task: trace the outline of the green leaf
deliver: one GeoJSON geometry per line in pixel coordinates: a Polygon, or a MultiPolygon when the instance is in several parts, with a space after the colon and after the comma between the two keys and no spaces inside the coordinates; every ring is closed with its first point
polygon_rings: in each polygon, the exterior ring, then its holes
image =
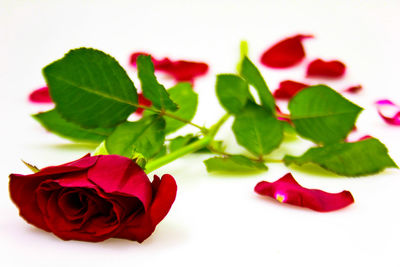
{"type": "Polygon", "coordinates": [[[347,135],[353,128],[357,117],[362,109],[346,99],[341,95],[325,85],[317,85],[305,89],[296,94],[289,103],[289,108],[291,115],[291,119],[298,133],[304,137],[310,139],[316,143],[331,144],[344,140],[347,135]]]}
{"type": "Polygon", "coordinates": [[[215,157],[208,159],[204,161],[208,172],[252,172],[265,171],[268,169],[266,165],[260,162],[254,161],[242,155],[232,155],[225,157],[215,157]]]}
{"type": "Polygon", "coordinates": [[[143,118],[141,120],[133,122],[126,122],[118,126],[115,130],[106,140],[106,149],[111,154],[116,154],[131,158],[136,153],[141,153],[145,158],[149,159],[161,150],[165,139],[165,135],[164,131],[165,127],[165,122],[163,118],[156,115],[143,118]]]}
{"type": "Polygon", "coordinates": [[[153,106],[161,110],[169,110],[174,111],[178,109],[178,107],[170,98],[164,86],[159,83],[158,82],[154,73],[154,66],[151,60],[151,56],[140,55],[137,59],[137,64],[138,76],[141,82],[142,90],[145,97],[151,101],[153,106]]]}
{"type": "MultiPolygon", "coordinates": [[[[179,107],[177,111],[169,113],[188,121],[191,121],[196,113],[198,101],[198,95],[194,92],[190,83],[179,83],[168,90],[170,97],[179,107]]],[[[165,116],[166,126],[166,134],[173,132],[186,125],[186,123],[180,121],[169,117],[165,116]]]]}
{"type": "Polygon", "coordinates": [[[32,115],[43,127],[52,132],[62,137],[70,139],[76,141],[86,141],[90,142],[99,143],[105,139],[114,130],[111,128],[98,128],[86,129],[76,124],[67,121],[61,117],[61,115],[54,109],[49,111],[32,115]]]}
{"type": "Polygon", "coordinates": [[[261,74],[254,64],[245,56],[242,61],[242,64],[240,70],[240,75],[251,85],[256,89],[260,99],[262,106],[266,109],[275,114],[275,101],[266,83],[261,74]]]}
{"type": "Polygon", "coordinates": [[[388,167],[392,167],[397,168],[397,166],[388,154],[388,150],[379,140],[372,138],[352,143],[338,143],[321,147],[311,148],[301,156],[297,157],[291,156],[284,156],[284,163],[287,165],[293,163],[300,166],[306,163],[315,163],[325,169],[344,176],[356,176],[367,175],[377,173],[388,167]]]}
{"type": "Polygon", "coordinates": [[[40,171],[41,170],[37,167],[24,161],[25,160],[21,160],[24,164],[24,165],[30,169],[33,173],[36,173],[40,171]]]}
{"type": "Polygon", "coordinates": [[[246,104],[250,94],[247,82],[238,76],[230,74],[221,74],[217,76],[216,87],[216,93],[219,100],[222,106],[230,113],[239,113],[243,109],[246,104]]]}
{"type": "Polygon", "coordinates": [[[242,112],[236,116],[232,128],[238,143],[256,156],[266,155],[279,146],[283,138],[283,124],[275,118],[273,114],[252,102],[248,102],[246,106],[242,112]]]}
{"type": "Polygon", "coordinates": [[[43,74],[50,89],[51,96],[56,105],[56,109],[60,113],[62,117],[85,128],[112,127],[126,120],[129,115],[136,110],[135,106],[138,102],[136,90],[133,83],[128,76],[125,71],[114,58],[98,50],[87,48],[79,48],[68,52],[63,58],[50,64],[43,69],[43,74]]]}
{"type": "Polygon", "coordinates": [[[193,142],[198,140],[199,139],[192,134],[189,134],[184,136],[179,136],[171,140],[169,146],[169,151],[172,152],[173,152],[193,142]]]}

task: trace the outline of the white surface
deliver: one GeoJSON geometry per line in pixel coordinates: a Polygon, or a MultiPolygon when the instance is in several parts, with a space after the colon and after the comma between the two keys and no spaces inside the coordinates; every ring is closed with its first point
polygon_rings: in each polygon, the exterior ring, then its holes
{"type": "Polygon", "coordinates": [[[270,164],[268,172],[243,178],[207,174],[199,156],[187,156],[155,172],[174,174],[178,184],[178,196],[169,214],[150,238],[141,244],[124,240],[113,239],[102,243],[64,242],[50,234],[35,229],[20,218],[8,195],[8,173],[29,173],[20,162],[21,158],[41,167],[73,160],[92,150],[92,147],[73,144],[44,131],[29,115],[47,107],[29,104],[26,99],[29,91],[44,85],[40,69],[72,48],[83,46],[95,47],[113,55],[134,77],[134,71],[127,65],[130,52],[141,50],[150,52],[159,57],[168,56],[178,59],[204,60],[212,66],[209,75],[196,83],[196,90],[200,95],[200,107],[194,122],[211,125],[223,112],[214,96],[215,73],[234,72],[238,56],[239,40],[244,39],[249,41],[251,57],[260,67],[271,89],[275,89],[279,81],[287,78],[301,81],[304,74],[306,62],[290,71],[273,71],[260,66],[257,59],[267,47],[279,39],[298,33],[313,33],[317,38],[305,42],[308,60],[318,57],[343,60],[348,65],[348,72],[345,79],[331,84],[338,89],[360,83],[364,86],[364,91],[351,99],[365,108],[358,124],[360,132],[377,137],[387,145],[394,160],[400,164],[400,127],[387,126],[376,114],[372,101],[381,98],[389,98],[400,103],[400,89],[398,85],[400,35],[398,34],[400,2],[395,1],[168,1],[0,1],[0,114],[1,118],[0,193],[0,266],[9,266],[254,266],[400,266],[399,251],[400,239],[399,192],[400,185],[399,170],[390,170],[378,175],[362,178],[337,178],[325,172],[313,173],[290,169],[299,182],[304,186],[335,192],[345,189],[352,191],[356,202],[348,208],[335,212],[323,214],[304,209],[279,204],[274,201],[259,197],[252,190],[259,180],[275,181],[290,170],[281,164],[270,164]]]}

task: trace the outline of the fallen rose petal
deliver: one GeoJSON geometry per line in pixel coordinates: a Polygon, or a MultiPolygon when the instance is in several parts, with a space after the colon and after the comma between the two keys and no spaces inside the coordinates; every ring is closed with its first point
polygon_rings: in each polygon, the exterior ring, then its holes
{"type": "MultiPolygon", "coordinates": [[[[152,104],[152,102],[146,98],[144,97],[142,93],[138,93],[138,104],[144,106],[150,107],[152,104]]],[[[144,109],[143,108],[139,108],[134,112],[138,115],[142,115],[144,111],[144,109]]]]}
{"type": "Polygon", "coordinates": [[[53,103],[53,102],[50,96],[49,90],[47,86],[40,88],[33,91],[29,96],[29,101],[33,103],[53,103]]]}
{"type": "Polygon", "coordinates": [[[400,107],[391,101],[386,99],[382,100],[380,100],[376,102],[377,108],[378,113],[385,122],[391,125],[394,125],[399,126],[400,124],[400,107]]]}
{"type": "Polygon", "coordinates": [[[348,93],[354,93],[352,94],[358,93],[362,90],[362,86],[360,85],[354,85],[356,86],[352,86],[344,90],[343,91],[343,92],[348,93]]]}
{"type": "Polygon", "coordinates": [[[354,201],[352,194],[348,191],[343,191],[339,193],[330,193],[315,189],[304,188],[296,182],[291,173],[288,173],[278,180],[272,183],[264,181],[259,182],[254,189],[256,193],[274,198],[280,202],[308,208],[321,212],[327,212],[337,210],[345,207],[353,203],[354,201]]]}
{"type": "Polygon", "coordinates": [[[185,81],[193,83],[195,78],[205,75],[208,71],[208,66],[206,63],[181,60],[173,61],[168,58],[164,58],[160,60],[156,59],[149,54],[142,52],[137,52],[132,54],[130,58],[130,62],[132,66],[136,67],[136,62],[138,55],[150,55],[154,66],[155,71],[159,71],[167,74],[171,76],[178,82],[185,81]]]}
{"type": "Polygon", "coordinates": [[[299,63],[304,59],[305,55],[304,48],[302,44],[302,40],[308,38],[313,38],[313,35],[305,35],[299,34],[292,37],[287,38],[275,44],[264,52],[260,60],[262,64],[268,67],[275,68],[284,68],[291,67],[299,63]]]}
{"type": "Polygon", "coordinates": [[[309,86],[309,85],[289,80],[287,80],[280,82],[279,87],[279,88],[275,90],[273,94],[276,99],[282,99],[289,100],[296,94],[303,89],[309,86]]]}
{"type": "Polygon", "coordinates": [[[327,61],[325,61],[321,59],[316,59],[309,64],[307,68],[307,76],[310,77],[334,78],[338,78],[342,77],[345,73],[346,68],[345,64],[337,60],[327,61]]]}

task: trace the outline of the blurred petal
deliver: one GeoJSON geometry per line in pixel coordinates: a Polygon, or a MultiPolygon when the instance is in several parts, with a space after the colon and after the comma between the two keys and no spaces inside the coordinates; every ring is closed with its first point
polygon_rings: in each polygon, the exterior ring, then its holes
{"type": "Polygon", "coordinates": [[[354,202],[352,195],[349,191],[343,191],[339,193],[330,193],[315,189],[308,189],[303,187],[298,184],[290,173],[288,173],[278,180],[272,183],[264,181],[260,182],[256,185],[255,190],[258,194],[274,198],[280,202],[308,208],[321,212],[325,212],[337,210],[346,207],[354,202]]]}
{"type": "Polygon", "coordinates": [[[310,77],[334,78],[338,78],[342,77],[345,73],[346,66],[341,62],[337,60],[327,61],[325,61],[321,59],[316,59],[309,64],[307,70],[307,76],[310,77]]]}
{"type": "MultiPolygon", "coordinates": [[[[177,60],[175,61],[168,58],[164,58],[160,60],[156,59],[151,56],[154,65],[155,71],[159,71],[167,74],[173,77],[177,82],[184,81],[192,82],[193,84],[195,78],[205,75],[208,71],[208,67],[207,63],[182,60],[177,60]]],[[[136,60],[139,55],[151,55],[143,52],[137,52],[132,54],[130,58],[130,62],[132,66],[136,67],[136,60]]]]}
{"type": "Polygon", "coordinates": [[[346,93],[351,93],[353,94],[358,93],[362,90],[362,86],[360,85],[354,85],[356,86],[352,86],[342,91],[346,93]]]}
{"type": "Polygon", "coordinates": [[[313,38],[313,35],[305,35],[299,34],[292,37],[287,38],[275,44],[266,51],[263,54],[261,58],[261,63],[268,67],[275,68],[284,68],[291,67],[302,61],[305,57],[305,53],[304,48],[302,44],[302,40],[308,38],[313,38]]]}
{"type": "Polygon", "coordinates": [[[40,88],[33,91],[29,96],[29,101],[33,103],[53,103],[53,102],[50,96],[49,90],[47,86],[40,88]]]}
{"type": "Polygon", "coordinates": [[[394,125],[399,126],[400,124],[400,107],[392,102],[392,101],[385,99],[384,100],[380,100],[376,102],[377,108],[379,114],[385,122],[391,125],[394,125]]]}
{"type": "Polygon", "coordinates": [[[289,100],[297,93],[303,89],[309,86],[309,85],[289,80],[287,80],[280,82],[279,87],[279,88],[274,91],[274,97],[277,99],[285,99],[289,100]]]}
{"type": "MultiPolygon", "coordinates": [[[[142,93],[138,93],[138,104],[144,106],[150,107],[152,104],[152,102],[146,98],[144,97],[142,93]]],[[[141,115],[143,114],[144,110],[143,108],[138,108],[135,112],[136,114],[141,115]]]]}

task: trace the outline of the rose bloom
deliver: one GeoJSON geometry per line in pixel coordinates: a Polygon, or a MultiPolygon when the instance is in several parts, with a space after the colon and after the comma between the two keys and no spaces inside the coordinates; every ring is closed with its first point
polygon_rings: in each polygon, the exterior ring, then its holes
{"type": "Polygon", "coordinates": [[[152,234],[156,226],[166,215],[175,199],[177,187],[174,179],[170,174],[163,175],[161,180],[156,175],[151,183],[144,171],[129,158],[115,155],[93,156],[87,155],[81,159],[61,165],[44,168],[38,172],[30,175],[11,174],[9,186],[11,198],[20,211],[20,215],[29,223],[46,231],[52,232],[62,240],[102,241],[111,237],[122,238],[142,242],[152,234]]]}

